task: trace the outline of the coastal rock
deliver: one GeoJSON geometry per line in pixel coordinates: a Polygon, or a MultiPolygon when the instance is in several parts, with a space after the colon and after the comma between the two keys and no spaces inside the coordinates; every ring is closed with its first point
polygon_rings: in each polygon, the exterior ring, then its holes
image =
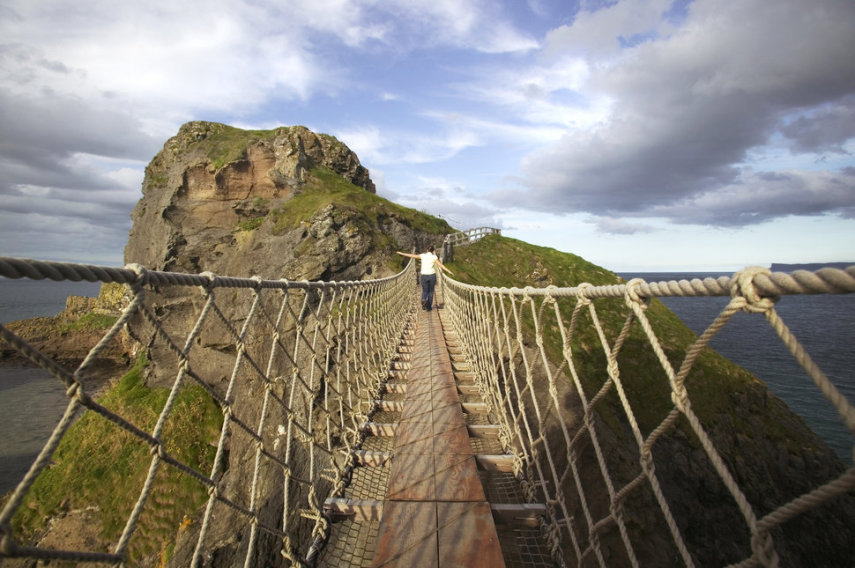
{"type": "MultiPolygon", "coordinates": [[[[316,261],[303,262],[292,253],[307,238],[307,230],[314,238],[323,228],[312,228],[313,223],[328,223],[329,214],[315,219],[309,211],[298,223],[284,221],[290,201],[299,194],[320,184],[312,172],[325,171],[371,194],[375,193],[375,186],[356,155],[332,136],[314,133],[301,126],[283,127],[268,131],[244,131],[218,123],[192,122],[184,125],[147,167],[143,187],[143,196],[131,214],[134,223],[125,251],[125,262],[140,264],[150,269],[196,273],[206,271],[232,276],[301,279],[357,277],[379,271],[385,273],[389,250],[375,251],[369,246],[333,247],[330,242],[320,243],[313,252],[334,254],[329,264],[344,269],[362,263],[358,270],[341,274],[335,269],[321,269],[316,261]]],[[[394,244],[409,248],[413,246],[413,230],[396,233],[405,237],[394,244]]],[[[339,218],[348,210],[336,206],[339,218]]],[[[360,236],[366,242],[372,240],[369,233],[360,236]]]]}
{"type": "MultiPolygon", "coordinates": [[[[355,154],[335,138],[297,126],[250,132],[215,123],[193,122],[183,126],[146,168],[142,198],[132,212],[133,225],[125,251],[125,261],[153,270],[198,274],[207,270],[218,275],[247,278],[340,281],[390,276],[402,269],[406,262],[394,252],[440,243],[451,227],[435,218],[394,205],[376,196],[373,182],[355,154]]],[[[129,320],[129,332],[150,362],[144,373],[147,386],[172,386],[178,364],[175,348],[162,340],[165,336],[182,345],[193,328],[205,302],[198,287],[159,287],[146,291],[146,302],[157,318],[157,328],[139,314],[129,320]]],[[[192,344],[191,371],[224,397],[232,370],[237,340],[231,328],[215,323],[204,326],[192,344]]],[[[258,309],[273,316],[256,318],[250,332],[239,342],[247,354],[269,352],[269,338],[275,333],[282,345],[292,345],[299,328],[292,313],[276,331],[271,326],[282,296],[269,292],[258,309]]],[[[244,523],[229,510],[216,516],[207,538],[212,551],[205,561],[210,566],[235,566],[248,534],[236,534],[233,527],[244,523]]],[[[246,479],[253,478],[256,445],[229,441],[221,489],[228,498],[244,495],[246,479]]],[[[273,525],[281,512],[282,468],[273,468],[258,475],[259,511],[273,525]]],[[[245,321],[256,300],[251,289],[214,289],[217,308],[232,325],[245,321]]],[[[260,413],[258,380],[239,380],[231,391],[232,411],[247,424],[257,424],[260,413]]],[[[189,562],[198,523],[180,534],[170,566],[186,566],[189,562]]],[[[259,544],[260,565],[282,564],[276,542],[259,544]]],[[[291,367],[287,357],[280,357],[269,371],[271,377],[291,377],[291,367]]],[[[294,477],[308,477],[308,456],[304,467],[298,458],[291,470],[294,477]]],[[[287,399],[286,382],[277,379],[271,387],[279,399],[287,399]]],[[[289,417],[275,416],[268,409],[267,424],[287,424],[289,417]]],[[[309,367],[308,353],[300,352],[296,368],[309,367]]],[[[313,314],[299,324],[310,329],[313,314]]],[[[275,430],[263,435],[277,437],[275,430]]]]}
{"type": "MultiPolygon", "coordinates": [[[[7,323],[6,327],[40,352],[70,370],[77,368],[102,338],[106,327],[112,325],[128,301],[125,287],[120,284],[111,283],[102,285],[97,298],[74,296],[67,297],[64,310],[53,316],[31,318],[7,323]]],[[[80,378],[90,393],[99,391],[111,378],[121,375],[127,368],[135,344],[124,329],[119,331],[115,340],[106,344],[91,361],[86,371],[80,378]]],[[[12,366],[26,366],[31,365],[10,346],[3,344],[0,348],[0,364],[12,366]]]]}

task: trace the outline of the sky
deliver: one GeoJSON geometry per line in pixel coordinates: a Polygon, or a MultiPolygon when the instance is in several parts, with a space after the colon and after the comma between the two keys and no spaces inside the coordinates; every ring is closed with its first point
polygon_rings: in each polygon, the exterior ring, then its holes
{"type": "Polygon", "coordinates": [[[855,262],[855,0],[179,0],[0,0],[0,255],[122,267],[132,208],[140,198],[145,166],[184,122],[204,119],[257,130],[299,124],[337,137],[357,153],[383,198],[445,218],[454,228],[497,227],[507,236],[573,253],[613,271],[725,272],[773,262],[855,262]]]}

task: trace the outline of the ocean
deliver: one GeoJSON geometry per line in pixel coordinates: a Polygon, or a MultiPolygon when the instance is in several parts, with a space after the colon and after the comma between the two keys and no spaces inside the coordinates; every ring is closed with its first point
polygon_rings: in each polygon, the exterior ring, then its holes
{"type": "MultiPolygon", "coordinates": [[[[711,346],[723,355],[756,375],[834,449],[844,463],[852,464],[853,436],[845,427],[835,410],[792,357],[762,315],[738,313],[712,341],[711,346]]],[[[0,367],[0,494],[10,490],[23,475],[60,417],[67,403],[63,388],[59,381],[40,369],[23,369],[0,367]]],[[[776,307],[783,320],[829,378],[849,401],[855,400],[855,294],[784,296],[776,307]]],[[[101,284],[7,279],[0,278],[0,322],[57,314],[62,310],[68,295],[96,296],[101,284]]],[[[697,298],[662,298],[663,302],[683,320],[690,329],[699,334],[712,322],[729,300],[725,297],[701,297],[697,298]]],[[[653,273],[624,273],[623,278],[642,277],[648,282],[721,275],[717,274],[653,273]]]]}
{"type": "MultiPolygon", "coordinates": [[[[793,357],[762,314],[738,312],[709,344],[713,349],[757,376],[819,435],[826,441],[845,464],[851,464],[855,438],[843,423],[839,414],[793,357]]],[[[855,294],[823,294],[819,295],[784,295],[775,306],[778,314],[815,362],[850,403],[855,403],[855,300],[855,294]]],[[[700,334],[710,325],[728,302],[730,297],[669,297],[660,299],[694,332],[700,334]]],[[[732,273],[621,273],[624,278],[642,278],[649,282],[724,276],[732,273]]]]}
{"type": "MultiPolygon", "coordinates": [[[[63,384],[44,370],[37,368],[16,368],[0,366],[0,495],[10,491],[25,474],[61,417],[68,403],[63,384]]],[[[56,315],[65,308],[66,298],[71,295],[96,297],[100,288],[100,283],[19,279],[8,279],[0,277],[0,322],[4,323],[27,318],[56,315]]]]}

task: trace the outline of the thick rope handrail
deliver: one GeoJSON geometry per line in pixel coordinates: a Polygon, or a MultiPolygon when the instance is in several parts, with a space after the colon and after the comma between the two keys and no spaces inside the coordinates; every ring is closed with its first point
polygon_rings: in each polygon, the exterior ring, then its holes
{"type": "MultiPolygon", "coordinates": [[[[147,270],[137,264],[121,268],[71,263],[52,262],[18,258],[0,257],[0,275],[12,279],[26,278],[36,280],[48,279],[58,281],[62,280],[130,284],[141,278],[141,284],[235,288],[274,289],[297,289],[318,290],[360,287],[365,284],[365,280],[345,281],[294,281],[285,279],[275,280],[266,280],[255,277],[246,278],[219,276],[210,273],[192,274],[147,270]]],[[[397,275],[371,281],[381,283],[397,279],[397,275]]]]}
{"type": "Polygon", "coordinates": [[[699,440],[715,471],[734,499],[749,531],[750,550],[739,566],[778,566],[779,560],[771,532],[789,520],[855,489],[855,467],[762,516],[751,504],[696,413],[684,383],[707,344],[738,311],[762,314],[808,375],[837,410],[845,426],[855,435],[855,407],[826,377],[781,320],[774,307],[781,296],[793,294],[845,294],[855,292],[855,265],[845,269],[825,268],[812,272],[775,273],[755,266],[725,277],[647,283],[639,278],[625,283],[596,286],[585,283],[570,287],[498,288],[466,284],[445,276],[439,280],[447,310],[467,359],[472,360],[479,388],[496,414],[509,448],[521,466],[517,472],[530,500],[547,502],[546,532],[554,551],[576,565],[592,563],[608,567],[602,539],[610,538],[612,550],[622,545],[627,565],[639,566],[637,547],[641,544],[625,524],[625,503],[645,487],[651,491],[683,565],[690,566],[702,561],[689,549],[654,464],[653,449],[672,432],[682,416],[699,440]],[[670,384],[672,409],[657,427],[644,434],[639,428],[632,401],[625,395],[619,354],[631,328],[640,326],[670,384]],[[678,368],[671,365],[673,354],[666,354],[646,313],[651,297],[720,296],[732,298],[712,324],[687,350],[678,368]],[[624,485],[616,484],[601,436],[604,427],[598,412],[610,392],[616,395],[637,446],[637,473],[624,485]],[[593,397],[586,393],[578,367],[589,354],[574,352],[574,336],[581,332],[583,312],[587,312],[605,360],[605,380],[593,397]],[[622,298],[629,311],[619,335],[612,340],[603,332],[597,304],[610,298],[622,298]],[[598,470],[603,491],[593,495],[583,482],[581,454],[587,445],[593,448],[586,475],[598,470]],[[547,328],[561,333],[561,357],[553,360],[544,347],[547,328]],[[568,409],[561,400],[572,395],[579,400],[579,411],[568,409]],[[562,312],[570,304],[558,302],[565,298],[574,301],[569,325],[562,312]]]}
{"type": "MultiPolygon", "coordinates": [[[[765,297],[785,295],[816,294],[843,294],[855,292],[855,265],[845,269],[825,268],[816,272],[798,271],[791,273],[780,273],[760,274],[752,280],[758,292],[765,297]]],[[[642,297],[681,297],[730,296],[735,277],[722,276],[716,278],[710,277],[702,279],[661,281],[661,282],[641,282],[636,285],[635,292],[642,297]]],[[[623,298],[627,293],[628,284],[621,284],[597,286],[548,287],[542,288],[528,287],[522,288],[512,287],[490,288],[455,281],[456,285],[479,292],[486,291],[506,296],[512,295],[517,296],[527,295],[541,297],[546,296],[596,299],[607,298],[623,298]]]]}

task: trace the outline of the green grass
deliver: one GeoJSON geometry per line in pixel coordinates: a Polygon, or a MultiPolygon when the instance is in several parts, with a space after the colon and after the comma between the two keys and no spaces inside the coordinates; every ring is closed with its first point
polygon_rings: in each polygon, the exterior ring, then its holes
{"type": "Polygon", "coordinates": [[[273,135],[273,130],[245,130],[225,125],[214,125],[217,131],[195,143],[204,150],[212,166],[216,172],[229,163],[245,158],[247,146],[251,141],[269,137],[273,135]]]}
{"type": "MultiPolygon", "coordinates": [[[[583,282],[599,285],[617,284],[620,280],[617,275],[574,255],[496,235],[489,235],[472,245],[456,248],[453,262],[449,265],[458,280],[483,286],[516,287],[575,286],[583,282]]],[[[643,432],[650,432],[673,409],[667,377],[640,325],[636,321],[618,357],[622,384],[643,432]]],[[[758,382],[752,375],[707,348],[695,365],[686,383],[695,412],[706,425],[732,417],[732,395],[758,386],[758,382]]],[[[604,350],[586,308],[580,316],[571,344],[575,364],[586,395],[592,398],[608,378],[604,350]]],[[[675,372],[696,335],[674,314],[655,298],[645,312],[675,372]]],[[[596,299],[594,305],[609,345],[613,345],[629,312],[622,298],[596,299]]],[[[558,362],[562,357],[562,340],[553,309],[543,311],[541,324],[545,347],[551,361],[558,362]]],[[[613,386],[611,391],[599,408],[601,417],[619,434],[624,412],[613,386]]],[[[562,297],[558,300],[565,327],[569,325],[576,299],[562,297]]],[[[522,321],[527,334],[533,338],[533,318],[527,305],[522,321]]]]}
{"type": "Polygon", "coordinates": [[[265,217],[256,217],[252,218],[243,220],[238,223],[238,229],[245,231],[251,231],[256,229],[261,226],[264,221],[265,217]]]}
{"type": "MultiPolygon", "coordinates": [[[[54,455],[52,465],[39,476],[13,521],[16,531],[30,539],[47,520],[63,511],[94,505],[99,507],[99,531],[112,545],[117,541],[142,487],[151,459],[149,447],[138,439],[95,413],[87,411],[67,432],[54,455]]],[[[196,481],[162,462],[149,499],[128,552],[132,562],[166,549],[186,516],[192,517],[207,497],[206,489],[196,481]]],[[[181,389],[164,432],[163,439],[169,453],[199,471],[209,473],[216,450],[211,444],[216,441],[222,421],[222,413],[207,393],[199,385],[181,389]]],[[[151,431],[167,399],[169,390],[163,388],[149,388],[143,383],[142,373],[147,364],[145,357],[140,357],[133,368],[110,388],[97,402],[144,430],[151,431]]]]}
{"type": "MultiPolygon", "coordinates": [[[[272,233],[278,235],[308,224],[314,215],[331,205],[335,206],[331,213],[343,232],[355,232],[371,238],[374,250],[386,249],[391,252],[398,244],[383,229],[385,223],[395,220],[415,230],[440,236],[454,231],[444,220],[398,205],[356,186],[325,167],[316,167],[309,172],[309,177],[305,188],[279,207],[272,210],[268,215],[273,224],[272,233]]],[[[390,268],[394,270],[400,269],[398,257],[390,257],[390,268]]],[[[311,247],[311,238],[306,236],[300,248],[311,247]]]]}
{"type": "Polygon", "coordinates": [[[106,314],[100,314],[93,312],[89,312],[73,322],[66,324],[61,330],[61,332],[80,331],[88,331],[106,329],[112,326],[118,318],[114,316],[106,314]]]}

